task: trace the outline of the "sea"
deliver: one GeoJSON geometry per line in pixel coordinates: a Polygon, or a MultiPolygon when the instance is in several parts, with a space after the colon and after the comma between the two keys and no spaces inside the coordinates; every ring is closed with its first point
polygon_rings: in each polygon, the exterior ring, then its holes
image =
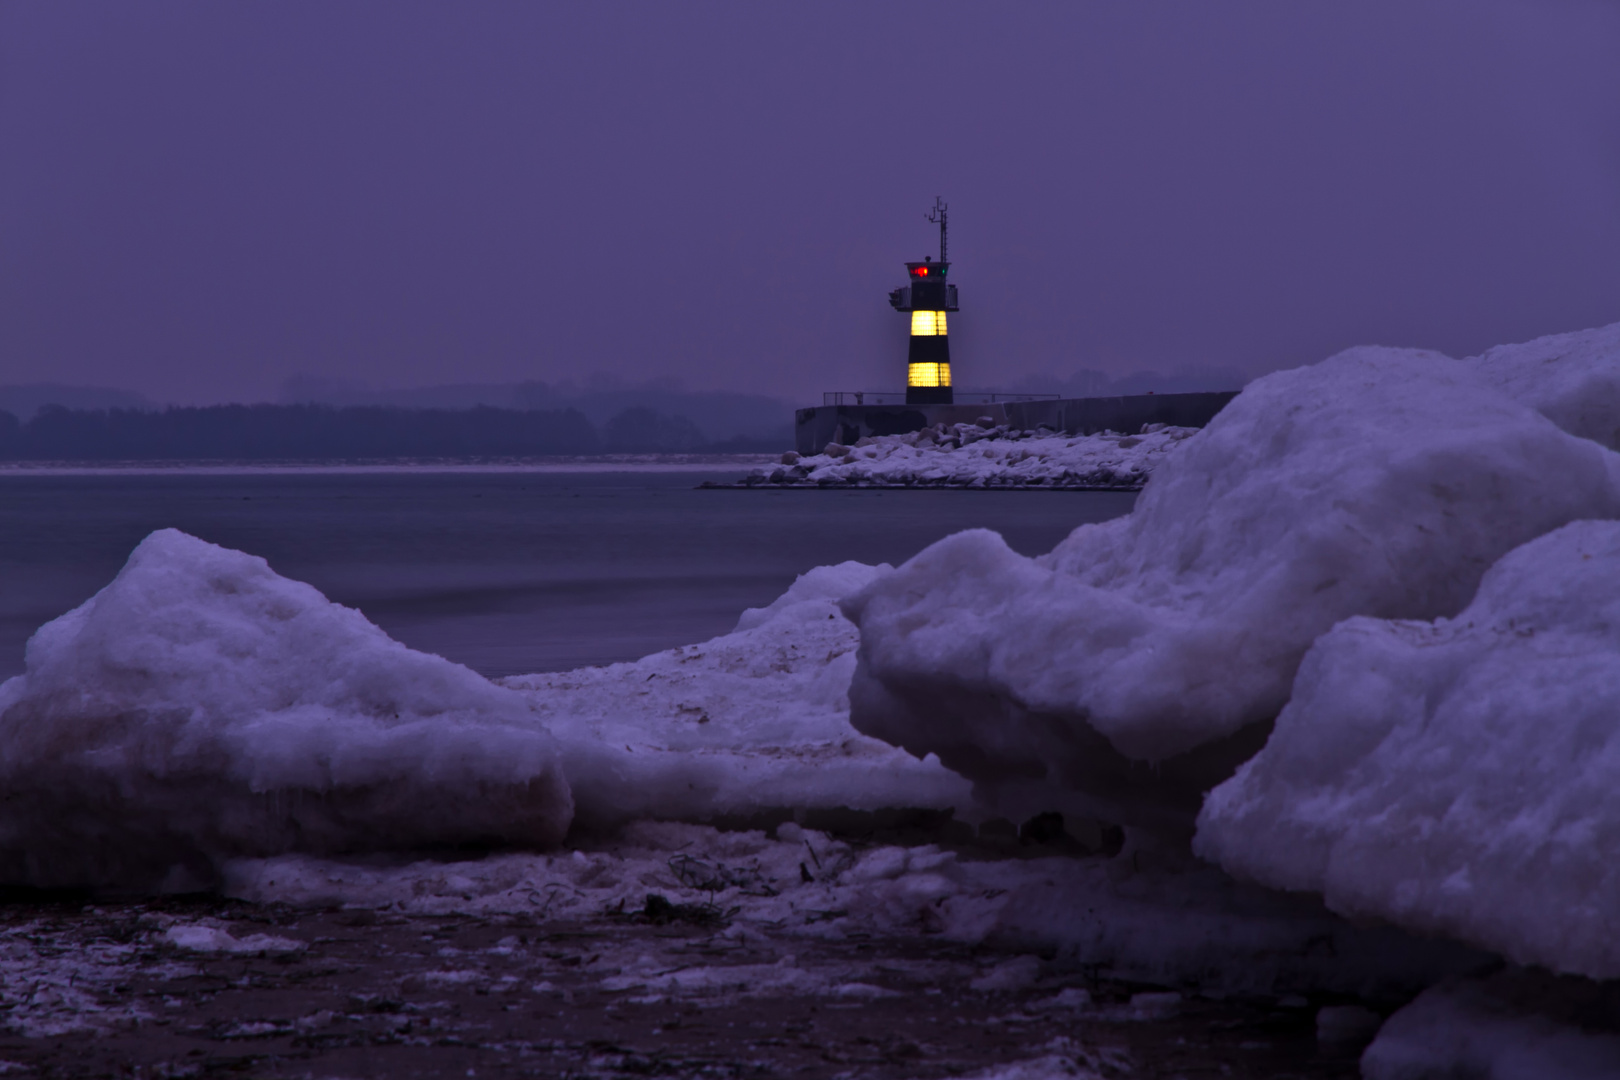
{"type": "Polygon", "coordinates": [[[1081,523],[1103,521],[1129,512],[1135,495],[1109,492],[699,489],[703,481],[735,481],[753,462],[647,463],[434,467],[14,468],[0,471],[0,679],[23,672],[25,643],[37,627],[85,601],[114,577],[135,545],[153,530],[172,526],[217,544],[263,556],[277,573],[311,584],[336,602],[358,609],[393,637],[416,649],[441,655],[491,677],[614,663],[729,632],[744,609],[770,603],[808,568],[850,560],[898,564],[947,534],[970,528],[992,528],[1025,555],[1046,552],[1081,523]]]}

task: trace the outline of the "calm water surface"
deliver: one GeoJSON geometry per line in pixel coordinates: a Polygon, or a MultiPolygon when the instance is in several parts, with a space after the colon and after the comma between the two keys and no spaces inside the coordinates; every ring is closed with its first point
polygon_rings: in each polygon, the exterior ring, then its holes
{"type": "Polygon", "coordinates": [[[263,556],[280,574],[311,583],[335,601],[357,608],[397,639],[493,676],[621,661],[728,632],[744,608],[769,603],[807,568],[847,560],[898,563],[950,532],[977,526],[999,530],[1013,548],[1030,555],[1048,550],[1079,523],[1105,520],[1129,512],[1135,495],[1114,493],[925,491],[695,491],[701,480],[734,480],[735,470],[715,473],[370,473],[61,475],[48,472],[0,475],[0,678],[22,671],[24,643],[36,627],[84,601],[114,576],[135,544],[155,528],[176,527],[218,544],[263,556]]]}

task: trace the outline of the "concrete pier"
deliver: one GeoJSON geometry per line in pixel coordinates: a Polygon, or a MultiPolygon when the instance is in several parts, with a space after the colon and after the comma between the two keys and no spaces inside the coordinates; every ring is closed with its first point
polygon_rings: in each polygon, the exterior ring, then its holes
{"type": "Polygon", "coordinates": [[[826,405],[796,410],[796,450],[804,455],[818,454],[829,443],[851,444],[864,436],[905,434],[938,424],[972,423],[982,417],[1021,430],[1047,429],[1068,434],[1092,434],[1108,430],[1132,435],[1151,423],[1188,427],[1204,427],[1238,391],[1016,401],[975,405],[826,405]]]}

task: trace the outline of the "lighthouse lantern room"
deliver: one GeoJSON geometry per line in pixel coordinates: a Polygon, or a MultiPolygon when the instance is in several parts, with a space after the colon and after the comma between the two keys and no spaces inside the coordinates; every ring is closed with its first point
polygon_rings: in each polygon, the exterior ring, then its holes
{"type": "Polygon", "coordinates": [[[907,262],[908,284],[891,292],[888,297],[893,308],[911,315],[906,404],[952,404],[953,400],[947,329],[947,313],[958,311],[956,286],[947,283],[949,264],[947,257],[947,205],[936,196],[936,204],[926,219],[940,227],[940,258],[937,263],[926,257],[922,262],[907,262]]]}

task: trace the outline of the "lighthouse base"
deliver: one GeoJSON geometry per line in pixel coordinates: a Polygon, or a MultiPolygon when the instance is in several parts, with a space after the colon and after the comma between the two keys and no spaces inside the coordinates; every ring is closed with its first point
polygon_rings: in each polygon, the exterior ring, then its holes
{"type": "Polygon", "coordinates": [[[948,405],[953,404],[953,392],[951,386],[911,386],[906,389],[906,405],[948,405]]]}

